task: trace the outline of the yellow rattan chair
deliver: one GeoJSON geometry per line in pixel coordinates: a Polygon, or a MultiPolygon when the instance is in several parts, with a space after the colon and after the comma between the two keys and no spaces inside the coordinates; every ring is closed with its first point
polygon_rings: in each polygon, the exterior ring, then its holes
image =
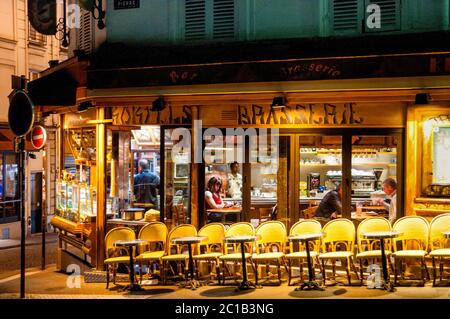
{"type": "MultiPolygon", "coordinates": [[[[227,263],[233,262],[234,266],[237,264],[242,262],[242,255],[240,249],[242,244],[236,243],[224,243],[223,255],[218,258],[222,263],[221,275],[222,277],[222,284],[224,284],[227,278],[225,274],[226,270],[231,276],[231,270],[230,272],[227,266],[227,263]]],[[[240,222],[232,224],[228,228],[225,233],[225,237],[236,236],[244,236],[242,235],[255,236],[255,231],[254,226],[248,222],[240,222]]],[[[253,243],[245,243],[245,251],[246,264],[250,263],[254,271],[255,270],[252,259],[253,247],[253,243]]]]}
{"type": "Polygon", "coordinates": [[[205,261],[208,263],[211,279],[213,275],[214,275],[212,271],[212,264],[214,264],[214,268],[216,272],[217,279],[220,285],[220,264],[219,259],[223,254],[223,242],[225,235],[225,226],[221,223],[209,223],[201,228],[198,232],[198,236],[205,236],[206,238],[201,242],[197,246],[197,254],[193,258],[196,264],[197,274],[198,278],[198,262],[205,261]]]}
{"type": "MultiPolygon", "coordinates": [[[[363,260],[376,259],[381,259],[380,239],[366,239],[362,234],[370,232],[374,232],[391,231],[392,229],[390,222],[386,218],[380,217],[374,217],[365,219],[358,225],[357,232],[357,242],[358,252],[355,259],[359,260],[360,268],[360,276],[361,286],[363,283],[363,260]]],[[[388,264],[390,264],[389,260],[390,260],[389,256],[392,254],[391,241],[390,239],[388,240],[384,240],[385,246],[385,255],[386,255],[388,264]]]]}
{"type": "MultiPolygon", "coordinates": [[[[166,244],[166,254],[162,257],[163,269],[163,283],[165,284],[167,279],[166,272],[170,270],[174,275],[173,277],[176,278],[182,277],[186,279],[188,264],[187,259],[188,261],[189,256],[185,249],[187,245],[175,244],[172,243],[172,239],[180,237],[194,236],[198,235],[195,226],[188,224],[183,224],[175,227],[169,232],[166,244]],[[177,268],[175,271],[172,266],[173,262],[177,264],[177,268]],[[180,268],[182,264],[182,268],[180,268]]],[[[195,251],[195,247],[193,244],[193,251],[195,251]]]]}
{"type": "Polygon", "coordinates": [[[359,277],[353,262],[353,258],[355,235],[355,229],[354,224],[350,220],[343,218],[339,218],[328,222],[324,225],[322,231],[326,234],[322,239],[322,252],[319,256],[319,258],[322,262],[322,268],[323,284],[325,287],[326,281],[326,270],[325,268],[327,260],[332,260],[332,265],[333,277],[336,278],[336,271],[335,262],[338,260],[345,263],[345,268],[347,273],[348,283],[351,286],[351,279],[350,272],[352,267],[358,279],[359,277]]]}
{"type": "MultiPolygon", "coordinates": [[[[162,266],[162,257],[165,255],[166,243],[168,232],[167,226],[161,222],[151,222],[144,226],[140,231],[138,237],[139,238],[147,241],[146,249],[137,256],[135,260],[139,263],[140,269],[140,280],[142,283],[142,265],[146,262],[149,270],[150,270],[152,264],[157,263],[161,270],[162,266]]],[[[161,277],[161,271],[160,274],[161,277]]]]}
{"type": "Polygon", "coordinates": [[[394,272],[394,283],[398,285],[397,276],[400,267],[401,274],[403,273],[402,268],[403,261],[407,259],[419,259],[421,263],[421,279],[425,285],[425,280],[424,271],[429,279],[429,274],[426,266],[425,259],[427,252],[429,237],[429,223],[425,218],[418,216],[405,216],[396,221],[393,226],[393,230],[401,232],[402,235],[394,239],[394,251],[392,255],[394,258],[395,271],[394,272]]]}
{"type": "Polygon", "coordinates": [[[446,258],[450,258],[450,250],[449,239],[444,238],[442,232],[450,230],[450,213],[446,213],[437,216],[433,218],[430,224],[430,240],[429,238],[430,251],[429,255],[432,257],[433,273],[433,286],[437,285],[436,284],[436,258],[440,259],[439,260],[439,273],[440,281],[442,281],[442,277],[444,270],[444,262],[446,258]]]}
{"type": "Polygon", "coordinates": [[[119,227],[112,229],[106,234],[105,239],[105,253],[106,259],[103,261],[106,266],[107,282],[106,290],[109,288],[110,274],[110,266],[112,267],[113,273],[113,283],[115,284],[117,265],[121,263],[128,266],[130,262],[130,258],[128,250],[124,248],[119,248],[114,246],[114,243],[119,240],[132,240],[136,239],[136,235],[133,229],[126,227],[119,227]]]}
{"type": "Polygon", "coordinates": [[[280,266],[282,263],[288,273],[284,252],[287,239],[285,225],[279,221],[266,221],[259,225],[256,230],[256,236],[258,236],[256,243],[256,253],[252,255],[252,259],[255,265],[255,284],[258,285],[258,263],[265,263],[267,276],[270,279],[270,262],[276,262],[279,283],[281,286],[281,268],[280,266]]]}
{"type": "MultiPolygon", "coordinates": [[[[293,261],[299,260],[300,272],[300,279],[302,279],[303,273],[303,260],[306,260],[307,256],[304,244],[299,244],[296,250],[293,242],[290,242],[289,247],[289,254],[285,255],[288,262],[288,285],[291,285],[292,273],[292,267],[293,261]]],[[[291,227],[289,235],[292,236],[304,234],[309,234],[318,233],[322,232],[322,228],[321,223],[313,219],[307,220],[302,220],[296,223],[291,227]]],[[[319,254],[320,250],[320,240],[313,241],[308,242],[314,246],[310,250],[310,257],[315,259],[320,267],[320,264],[317,258],[319,254]]]]}

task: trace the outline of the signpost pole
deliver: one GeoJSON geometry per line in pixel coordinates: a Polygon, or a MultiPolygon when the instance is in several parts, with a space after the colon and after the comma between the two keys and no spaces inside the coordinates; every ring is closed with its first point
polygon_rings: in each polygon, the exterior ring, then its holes
{"type": "Polygon", "coordinates": [[[16,137],[16,143],[18,143],[17,148],[19,152],[19,176],[20,196],[20,210],[21,232],[21,262],[20,266],[21,270],[20,275],[20,298],[25,298],[25,241],[26,227],[25,204],[24,202],[25,198],[25,137],[16,137]]]}

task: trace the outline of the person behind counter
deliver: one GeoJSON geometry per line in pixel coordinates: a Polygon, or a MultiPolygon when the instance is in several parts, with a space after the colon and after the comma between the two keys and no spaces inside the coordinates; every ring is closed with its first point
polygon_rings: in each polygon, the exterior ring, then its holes
{"type": "MultiPolygon", "coordinates": [[[[205,193],[206,209],[219,209],[232,206],[223,201],[220,195],[221,190],[222,186],[222,180],[218,177],[214,176],[209,179],[205,193]]],[[[208,216],[209,221],[214,222],[220,222],[222,219],[222,215],[219,213],[209,213],[208,216]]]]}
{"type": "Polygon", "coordinates": [[[383,202],[383,206],[384,205],[386,210],[389,211],[389,220],[392,225],[395,221],[397,217],[396,210],[396,194],[397,184],[395,180],[391,178],[386,178],[388,179],[384,180],[382,185],[383,187],[383,191],[386,193],[387,197],[383,202]]]}
{"type": "Polygon", "coordinates": [[[134,176],[134,189],[135,201],[138,203],[148,203],[157,204],[157,189],[160,184],[160,178],[155,174],[149,171],[149,163],[147,159],[142,159],[139,161],[140,173],[134,176]]]}
{"type": "Polygon", "coordinates": [[[341,214],[342,210],[342,204],[341,200],[342,196],[342,189],[341,184],[338,184],[335,190],[331,190],[324,196],[315,212],[315,217],[319,217],[329,219],[336,219],[338,214],[341,214]]]}
{"type": "Polygon", "coordinates": [[[228,179],[228,183],[227,196],[236,199],[241,199],[242,197],[242,176],[239,172],[239,165],[237,161],[230,163],[230,172],[227,177],[228,179]]]}

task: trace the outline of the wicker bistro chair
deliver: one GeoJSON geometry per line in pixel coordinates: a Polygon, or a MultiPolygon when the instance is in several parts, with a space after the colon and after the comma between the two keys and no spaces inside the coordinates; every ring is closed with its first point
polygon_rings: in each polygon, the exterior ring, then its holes
{"type": "MultiPolygon", "coordinates": [[[[286,256],[288,263],[288,285],[291,285],[292,275],[292,265],[294,261],[299,260],[300,272],[300,278],[302,281],[303,271],[303,260],[307,259],[307,254],[304,245],[298,245],[298,249],[295,249],[295,244],[292,242],[290,242],[289,247],[289,252],[286,256]]],[[[320,233],[322,230],[321,222],[311,219],[309,220],[302,220],[296,223],[291,227],[289,235],[292,236],[303,234],[307,234],[320,233]]],[[[310,257],[315,259],[318,265],[320,266],[319,262],[318,257],[320,250],[320,240],[316,240],[308,242],[314,246],[310,250],[310,257]]]]}
{"type": "MultiPolygon", "coordinates": [[[[237,264],[242,262],[242,255],[240,249],[242,244],[234,243],[224,243],[223,255],[218,258],[222,262],[222,266],[220,271],[222,279],[222,284],[225,284],[226,277],[225,273],[226,271],[230,275],[232,274],[227,265],[228,263],[232,262],[235,268],[237,264]]],[[[228,228],[225,233],[225,237],[234,236],[241,236],[245,235],[254,236],[255,232],[254,226],[248,222],[240,222],[232,224],[228,228]]],[[[253,247],[253,243],[245,243],[245,251],[246,265],[250,264],[255,272],[254,265],[252,259],[253,247]]]]}
{"type": "Polygon", "coordinates": [[[433,218],[430,224],[430,238],[429,242],[430,246],[430,250],[429,254],[432,258],[433,274],[433,286],[437,285],[436,284],[436,258],[440,259],[439,260],[439,273],[440,281],[442,281],[442,277],[444,272],[444,262],[446,258],[450,258],[450,245],[448,245],[449,239],[443,236],[442,232],[450,230],[450,213],[446,213],[437,216],[433,218]]]}
{"type": "Polygon", "coordinates": [[[429,223],[425,218],[418,216],[405,216],[396,221],[393,226],[393,230],[401,232],[403,234],[394,239],[394,251],[392,255],[394,258],[394,284],[398,284],[397,278],[398,270],[402,273],[402,262],[407,259],[419,259],[421,263],[421,278],[424,285],[425,283],[425,272],[429,280],[429,274],[426,266],[425,259],[427,252],[429,237],[429,223]]]}
{"type": "Polygon", "coordinates": [[[286,233],[285,225],[279,221],[266,221],[259,225],[256,230],[256,234],[258,237],[256,241],[256,253],[251,257],[255,265],[255,284],[258,285],[258,263],[262,262],[266,264],[266,271],[268,275],[270,279],[270,270],[269,272],[270,262],[276,262],[277,266],[278,278],[280,285],[282,281],[280,264],[282,263],[288,273],[288,269],[286,264],[285,255],[286,233]]]}
{"type": "MultiPolygon", "coordinates": [[[[364,271],[363,262],[364,260],[377,259],[381,259],[380,239],[368,239],[364,238],[363,234],[369,232],[375,232],[390,231],[392,230],[390,222],[386,219],[382,217],[374,217],[365,219],[358,225],[357,232],[357,244],[358,252],[355,259],[359,260],[360,268],[360,277],[361,285],[363,285],[363,275],[364,271]]],[[[390,259],[390,255],[392,254],[392,241],[389,239],[385,239],[385,253],[388,262],[390,259]]],[[[386,263],[390,265],[392,270],[393,268],[390,262],[386,263]]]]}
{"type": "Polygon", "coordinates": [[[341,218],[340,218],[329,221],[324,225],[322,230],[325,234],[325,236],[322,240],[322,252],[319,256],[319,260],[322,260],[322,267],[323,285],[326,286],[326,271],[325,267],[327,259],[332,261],[333,278],[336,279],[336,269],[335,262],[338,260],[345,263],[348,281],[348,284],[351,285],[350,268],[353,268],[357,278],[359,278],[356,268],[353,262],[353,258],[355,235],[355,228],[353,223],[349,219],[341,218]]]}
{"type": "Polygon", "coordinates": [[[124,264],[128,266],[130,262],[130,257],[127,249],[115,247],[114,243],[119,240],[132,240],[136,239],[136,235],[133,229],[126,227],[118,227],[113,229],[112,229],[106,234],[105,239],[105,253],[106,259],[103,261],[106,266],[107,283],[106,288],[107,289],[109,288],[110,276],[110,266],[112,267],[113,273],[113,283],[115,284],[117,268],[117,264],[124,264]]]}
{"type": "Polygon", "coordinates": [[[220,263],[219,259],[223,254],[223,242],[225,235],[225,226],[221,223],[209,223],[201,228],[198,232],[198,236],[205,236],[206,238],[201,242],[197,246],[197,254],[193,256],[193,259],[196,264],[197,274],[197,278],[199,277],[198,270],[198,262],[204,261],[208,262],[211,279],[213,275],[212,268],[212,264],[214,264],[214,268],[216,272],[216,276],[219,284],[220,284],[220,263]]]}
{"type": "MultiPolygon", "coordinates": [[[[172,241],[174,238],[190,236],[197,236],[197,231],[194,225],[188,224],[183,224],[175,227],[170,231],[167,238],[166,251],[165,255],[162,257],[163,269],[163,283],[165,284],[167,280],[166,272],[170,271],[175,275],[171,278],[176,278],[183,277],[186,281],[187,279],[188,262],[189,254],[182,249],[187,245],[173,244],[172,241]],[[176,271],[173,267],[173,263],[177,264],[176,271]]],[[[195,247],[193,247],[193,251],[195,251],[195,247]]]]}
{"type": "MultiPolygon", "coordinates": [[[[162,266],[162,258],[166,252],[166,243],[168,232],[167,226],[161,222],[151,222],[144,226],[140,231],[138,237],[140,239],[146,240],[148,244],[145,251],[141,252],[136,258],[136,260],[140,267],[140,280],[142,283],[142,274],[143,276],[142,268],[143,264],[147,262],[148,269],[151,270],[151,264],[158,264],[161,270],[162,266]]],[[[154,273],[152,270],[152,274],[154,273]]],[[[150,270],[149,273],[150,276],[150,270]]]]}

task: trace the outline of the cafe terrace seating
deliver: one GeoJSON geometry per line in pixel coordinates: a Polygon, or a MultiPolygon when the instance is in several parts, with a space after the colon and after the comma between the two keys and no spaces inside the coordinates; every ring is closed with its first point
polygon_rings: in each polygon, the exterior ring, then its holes
{"type": "Polygon", "coordinates": [[[425,261],[425,255],[427,254],[427,250],[429,238],[429,223],[425,218],[418,216],[405,216],[396,221],[393,226],[393,230],[401,232],[402,234],[396,238],[394,238],[394,251],[392,255],[394,258],[394,281],[395,285],[398,285],[397,275],[399,271],[403,275],[403,261],[410,259],[414,260],[419,259],[421,263],[421,278],[424,285],[425,283],[425,272],[429,279],[429,275],[425,261]]]}
{"type": "Polygon", "coordinates": [[[284,224],[279,221],[266,221],[259,225],[256,230],[256,253],[252,255],[252,259],[255,265],[255,284],[258,285],[258,263],[264,262],[266,266],[266,272],[270,279],[270,262],[276,262],[278,275],[279,284],[281,285],[282,280],[281,273],[281,263],[285,268],[288,271],[284,254],[286,241],[286,229],[284,224]]]}
{"type": "MultiPolygon", "coordinates": [[[[231,273],[227,265],[228,262],[233,262],[234,266],[233,268],[235,269],[236,264],[242,262],[241,245],[240,243],[224,243],[224,254],[218,258],[222,263],[222,267],[221,271],[222,277],[222,284],[224,284],[227,278],[225,272],[231,275],[231,273]]],[[[245,222],[239,222],[233,224],[226,230],[225,237],[238,236],[255,236],[255,231],[254,227],[251,223],[245,222]]],[[[253,243],[245,243],[245,253],[246,263],[251,265],[256,272],[252,259],[253,247],[253,243]]]]}
{"type": "MultiPolygon", "coordinates": [[[[363,220],[358,226],[357,231],[357,244],[358,252],[355,259],[359,260],[360,270],[360,277],[361,285],[363,285],[363,274],[364,270],[363,263],[364,260],[377,259],[381,259],[380,239],[368,239],[364,238],[363,234],[370,232],[378,232],[391,231],[392,229],[390,222],[386,218],[380,217],[372,217],[363,220]]],[[[387,263],[393,268],[389,261],[390,259],[389,257],[392,253],[392,243],[391,239],[384,240],[385,246],[385,252],[387,259],[387,263]]]]}
{"type": "Polygon", "coordinates": [[[326,271],[325,267],[327,259],[332,261],[333,278],[336,279],[336,268],[335,262],[338,260],[345,263],[348,280],[348,284],[351,285],[350,268],[353,268],[357,278],[359,277],[353,262],[353,258],[355,235],[355,228],[353,222],[344,218],[339,218],[330,221],[325,224],[322,230],[326,235],[322,239],[322,252],[319,256],[319,258],[322,262],[322,267],[323,285],[326,286],[326,271]]]}
{"type": "Polygon", "coordinates": [[[442,232],[450,230],[450,213],[445,214],[439,215],[433,218],[430,224],[430,240],[429,238],[430,250],[429,254],[432,258],[433,274],[433,286],[437,285],[436,284],[436,257],[439,261],[439,280],[442,281],[444,270],[444,263],[446,258],[450,258],[450,246],[448,243],[450,239],[444,238],[442,232]]]}
{"type": "MultiPolygon", "coordinates": [[[[288,263],[288,285],[291,285],[292,275],[292,266],[295,261],[299,261],[300,271],[300,279],[302,279],[303,273],[303,260],[306,260],[307,256],[304,244],[299,244],[296,250],[295,243],[291,242],[290,241],[289,248],[289,252],[286,256],[288,263]]],[[[296,223],[291,227],[289,235],[292,236],[304,234],[309,234],[320,233],[322,230],[321,223],[313,219],[307,220],[302,220],[296,223]]],[[[313,246],[310,250],[310,257],[316,260],[317,264],[320,266],[319,262],[318,257],[320,250],[320,244],[321,242],[319,238],[318,240],[310,241],[308,242],[313,246]]]]}
{"type": "Polygon", "coordinates": [[[199,267],[198,263],[205,260],[208,264],[211,278],[213,275],[212,269],[213,265],[216,272],[216,277],[220,285],[220,263],[219,259],[223,254],[223,248],[224,244],[223,242],[225,235],[225,226],[221,223],[211,223],[202,227],[198,232],[198,236],[205,236],[206,238],[200,242],[197,246],[197,254],[193,256],[194,261],[196,265],[197,273],[197,279],[199,276],[199,267]]]}
{"type": "Polygon", "coordinates": [[[129,265],[130,261],[130,257],[127,249],[125,249],[122,247],[115,247],[114,243],[119,240],[134,240],[136,237],[134,230],[130,228],[126,227],[118,227],[111,230],[106,234],[105,239],[105,254],[106,258],[104,261],[106,268],[107,282],[106,289],[110,288],[109,287],[110,275],[110,265],[113,272],[113,283],[115,284],[117,268],[118,264],[123,263],[121,264],[129,265]]]}
{"type": "MultiPolygon", "coordinates": [[[[136,258],[136,260],[139,264],[140,268],[140,280],[142,283],[142,277],[143,273],[142,269],[143,263],[147,263],[148,268],[151,269],[152,264],[157,263],[161,270],[162,266],[162,257],[165,255],[166,243],[168,232],[167,226],[161,222],[151,222],[142,228],[139,233],[138,238],[146,241],[147,243],[144,247],[145,251],[141,252],[136,258]]],[[[159,276],[162,276],[161,272],[159,276]]]]}
{"type": "MultiPolygon", "coordinates": [[[[166,254],[162,257],[163,267],[163,283],[165,284],[168,278],[167,271],[171,271],[173,275],[172,278],[187,277],[187,272],[188,264],[187,260],[189,257],[188,253],[184,249],[186,245],[180,244],[173,244],[172,241],[174,238],[192,236],[197,236],[197,231],[194,225],[188,224],[183,224],[175,227],[171,230],[169,234],[167,239],[166,250],[166,254]],[[173,263],[177,264],[176,265],[176,269],[173,268],[173,263]]],[[[195,247],[192,248],[195,250],[195,247]]]]}

